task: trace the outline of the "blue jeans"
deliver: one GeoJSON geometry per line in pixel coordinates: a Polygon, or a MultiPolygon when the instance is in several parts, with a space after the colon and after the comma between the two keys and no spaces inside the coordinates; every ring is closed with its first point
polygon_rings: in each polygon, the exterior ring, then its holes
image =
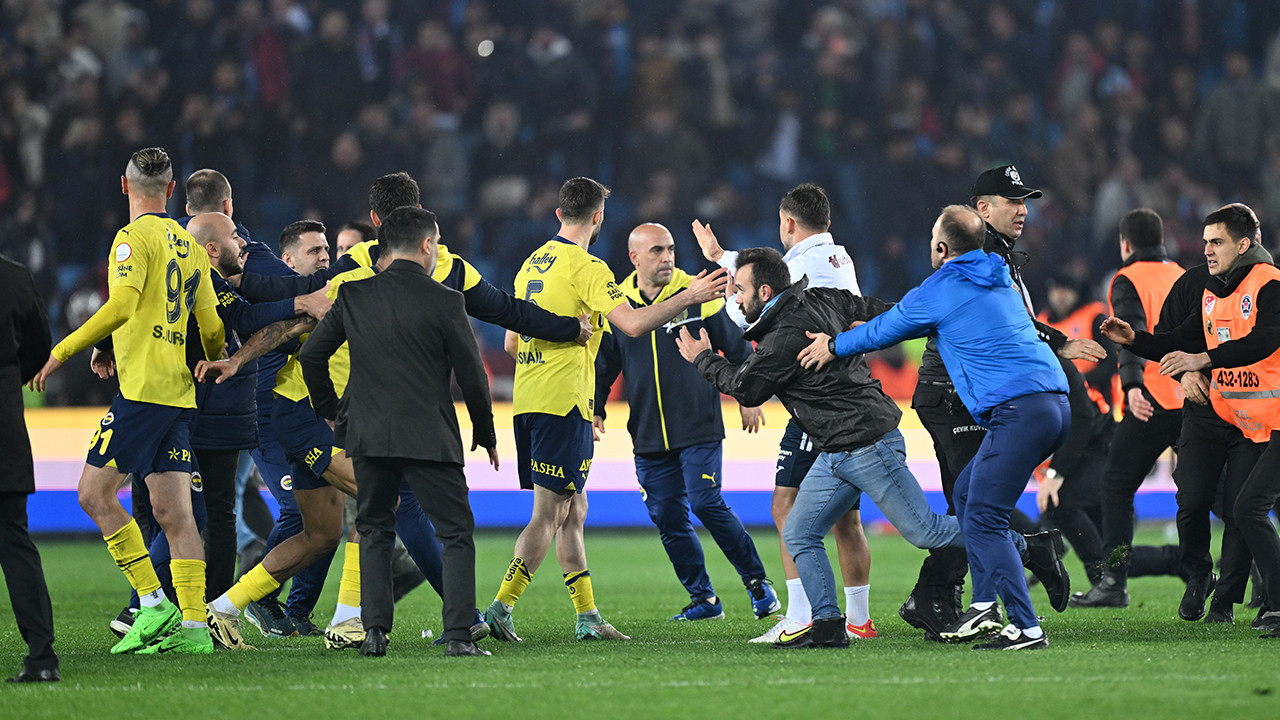
{"type": "Polygon", "coordinates": [[[689,516],[691,508],[745,582],[764,578],[766,573],[753,541],[732,509],[728,507],[722,496],[722,444],[716,441],[661,453],[637,454],[635,460],[638,479],[649,514],[659,531],[662,542],[679,580],[694,601],[715,596],[707,571],[702,548],[689,516]]]}
{"type": "Polygon", "coordinates": [[[1025,489],[1035,467],[1063,444],[1070,428],[1070,407],[1064,393],[1036,393],[1015,398],[995,407],[989,414],[988,431],[976,455],[957,478],[953,499],[966,541],[972,577],[974,602],[993,602],[1002,598],[1010,623],[1024,629],[1037,626],[1038,622],[1026,585],[1019,547],[1009,541],[1006,533],[1014,505],[1025,489]]]}
{"type": "Polygon", "coordinates": [[[254,465],[250,451],[242,451],[239,458],[235,481],[235,502],[234,509],[236,520],[237,552],[243,552],[258,537],[244,520],[243,505],[243,497],[254,465]]]}
{"type": "MultiPolygon", "coordinates": [[[[265,484],[280,508],[279,516],[267,539],[265,552],[268,552],[281,542],[301,532],[303,528],[302,518],[293,495],[290,466],[282,448],[274,439],[268,440],[263,439],[258,448],[252,451],[252,456],[265,484]]],[[[298,617],[308,617],[314,610],[323,589],[323,585],[334,555],[330,552],[292,577],[286,608],[289,614],[298,617]]],[[[277,597],[281,589],[277,588],[273,595],[277,597]]]]}
{"type": "Polygon", "coordinates": [[[964,547],[957,517],[937,514],[930,508],[918,483],[906,465],[905,443],[900,432],[894,428],[873,444],[848,452],[822,452],[802,483],[784,528],[783,539],[795,562],[816,620],[840,617],[835,580],[822,539],[839,518],[852,508],[864,491],[906,540],[919,548],[964,547]]]}

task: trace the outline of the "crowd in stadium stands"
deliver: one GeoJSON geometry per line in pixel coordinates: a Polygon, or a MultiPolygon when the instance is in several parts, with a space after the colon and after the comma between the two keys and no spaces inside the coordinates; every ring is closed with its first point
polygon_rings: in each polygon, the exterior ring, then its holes
{"type": "MultiPolygon", "coordinates": [[[[1184,264],[1200,252],[1200,219],[1223,202],[1240,199],[1258,210],[1268,243],[1280,225],[1280,18],[1268,0],[1005,0],[132,0],[4,0],[0,10],[0,252],[30,265],[54,313],[55,336],[79,325],[104,298],[104,256],[127,211],[115,181],[134,148],[161,144],[173,154],[176,178],[206,166],[222,170],[235,186],[236,218],[270,245],[283,225],[305,216],[333,227],[368,216],[363,191],[374,177],[403,168],[423,183],[423,204],[441,216],[443,240],[508,290],[520,259],[555,231],[556,190],[564,178],[589,174],[615,189],[598,253],[619,273],[626,268],[626,235],[638,222],[659,221],[676,233],[682,268],[701,263],[687,230],[693,217],[711,223],[730,248],[777,243],[777,197],[800,181],[817,181],[832,193],[834,237],[849,248],[865,292],[894,300],[928,273],[928,260],[917,248],[941,206],[962,201],[976,172],[1002,162],[1015,162],[1028,183],[1047,190],[1018,246],[1034,259],[1024,272],[1036,293],[1050,274],[1065,272],[1097,287],[1114,267],[1116,222],[1131,207],[1150,206],[1164,218],[1168,244],[1184,264]]],[[[169,209],[182,216],[181,190],[169,209]]]]}

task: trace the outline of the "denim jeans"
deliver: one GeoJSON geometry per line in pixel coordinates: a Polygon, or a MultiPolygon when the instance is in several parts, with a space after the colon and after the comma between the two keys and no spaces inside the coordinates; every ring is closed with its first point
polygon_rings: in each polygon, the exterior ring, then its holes
{"type": "Polygon", "coordinates": [[[1035,467],[1063,444],[1070,427],[1070,408],[1065,394],[1044,392],[1016,397],[997,406],[989,413],[988,430],[977,455],[962,472],[956,483],[954,501],[966,540],[972,578],[974,602],[994,602],[998,597],[1003,600],[1010,622],[1020,629],[1036,627],[1038,623],[1027,589],[1021,556],[1022,547],[1007,539],[1010,515],[1017,500],[1025,489],[1035,467]]]}
{"type": "Polygon", "coordinates": [[[872,444],[850,452],[822,452],[802,483],[785,525],[783,535],[788,551],[792,554],[816,620],[840,617],[835,579],[822,539],[835,523],[865,492],[906,540],[919,548],[964,547],[957,517],[937,514],[930,508],[918,483],[906,465],[905,443],[900,432],[894,429],[872,444]]]}

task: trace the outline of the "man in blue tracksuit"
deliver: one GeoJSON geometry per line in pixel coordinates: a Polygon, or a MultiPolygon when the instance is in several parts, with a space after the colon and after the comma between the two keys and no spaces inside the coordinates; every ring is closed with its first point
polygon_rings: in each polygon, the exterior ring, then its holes
{"type": "MultiPolygon", "coordinates": [[[[954,499],[973,575],[973,604],[942,636],[946,641],[966,641],[1003,627],[998,637],[974,649],[1038,649],[1049,645],[1031,603],[1018,553],[1007,533],[1010,515],[1035,467],[1064,443],[1070,424],[1067,380],[1050,348],[1041,342],[1002,257],[982,251],[985,232],[984,220],[971,208],[955,205],[945,208],[933,228],[930,253],[937,272],[905,296],[898,305],[861,326],[832,338],[820,333],[798,357],[804,367],[820,367],[835,356],[848,356],[890,346],[905,339],[932,334],[963,404],[988,432],[977,454],[956,480],[954,499]],[[1004,626],[997,596],[1004,601],[1011,624],[1004,626]]],[[[1058,611],[1066,607],[1067,588],[1047,588],[1058,611]]],[[[1062,537],[1054,533],[1054,544],[1060,546],[1062,537]]]]}
{"type": "MultiPolygon", "coordinates": [[[[723,605],[711,586],[700,542],[688,516],[691,508],[743,579],[757,618],[767,617],[782,607],[769,584],[753,540],[722,496],[722,442],[725,436],[719,393],[680,357],[674,337],[680,327],[706,328],[714,346],[734,363],[743,363],[753,351],[734,322],[727,315],[723,298],[690,308],[664,327],[636,338],[613,332],[605,333],[596,360],[596,385],[593,424],[598,437],[604,431],[605,407],[611,387],[621,371],[624,376],[630,409],[628,429],[633,439],[637,476],[649,512],[678,577],[689,594],[691,602],[670,620],[723,619],[723,605]]],[[[619,285],[633,307],[645,307],[683,291],[693,278],[674,266],[675,242],[665,226],[650,223],[637,226],[629,236],[629,257],[637,269],[619,285]]],[[[759,429],[761,409],[742,407],[743,427],[751,433],[759,429]]]]}

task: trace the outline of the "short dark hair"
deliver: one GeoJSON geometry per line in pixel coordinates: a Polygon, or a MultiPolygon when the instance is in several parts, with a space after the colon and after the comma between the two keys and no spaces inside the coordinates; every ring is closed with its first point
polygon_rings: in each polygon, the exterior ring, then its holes
{"type": "Polygon", "coordinates": [[[610,189],[596,180],[585,177],[575,177],[565,182],[560,188],[558,201],[562,222],[573,224],[585,222],[591,218],[597,210],[603,207],[605,201],[611,194],[610,189]]]}
{"type": "Polygon", "coordinates": [[[302,234],[313,232],[326,233],[326,228],[323,223],[313,220],[300,220],[289,224],[282,230],[279,240],[279,248],[281,253],[292,252],[299,242],[302,234]]]}
{"type": "Polygon", "coordinates": [[[420,192],[418,184],[407,172],[402,171],[381,176],[374,181],[369,190],[368,199],[371,210],[384,220],[397,208],[405,206],[418,206],[420,202],[420,192]]]}
{"type": "Polygon", "coordinates": [[[1151,209],[1140,208],[1131,211],[1124,215],[1119,224],[1120,235],[1134,247],[1147,248],[1159,246],[1163,243],[1163,224],[1160,215],[1151,209]]]}
{"type": "Polygon", "coordinates": [[[827,194],[821,187],[813,183],[802,183],[785,194],[780,202],[779,209],[797,220],[800,225],[808,229],[826,230],[830,223],[831,207],[827,194]]]}
{"type": "Polygon", "coordinates": [[[940,241],[947,243],[951,256],[955,257],[983,247],[986,239],[986,225],[980,214],[974,208],[964,205],[951,205],[944,208],[940,217],[940,241]]]}
{"type": "Polygon", "coordinates": [[[789,288],[792,283],[789,269],[779,251],[773,248],[765,247],[745,249],[738,254],[735,267],[739,270],[749,265],[754,265],[753,278],[756,288],[767,285],[772,288],[775,296],[789,288]]]}
{"type": "Polygon", "coordinates": [[[216,170],[206,168],[195,171],[188,178],[185,185],[186,205],[192,214],[198,214],[221,211],[223,202],[232,197],[232,190],[229,182],[223,174],[216,170]]]}
{"type": "Polygon", "coordinates": [[[424,237],[438,237],[438,227],[436,215],[432,212],[415,206],[402,206],[394,210],[384,218],[380,231],[380,243],[390,253],[404,253],[415,252],[424,237]]]}
{"type": "Polygon", "coordinates": [[[362,242],[367,242],[377,238],[377,231],[371,225],[361,222],[349,222],[339,228],[339,233],[349,230],[354,230],[360,233],[362,237],[362,242]]]}
{"type": "Polygon", "coordinates": [[[1204,227],[1217,224],[1224,224],[1231,238],[1236,240],[1247,238],[1256,243],[1259,236],[1259,225],[1255,214],[1248,207],[1241,204],[1231,204],[1223,207],[1206,216],[1203,222],[1204,227]]]}

